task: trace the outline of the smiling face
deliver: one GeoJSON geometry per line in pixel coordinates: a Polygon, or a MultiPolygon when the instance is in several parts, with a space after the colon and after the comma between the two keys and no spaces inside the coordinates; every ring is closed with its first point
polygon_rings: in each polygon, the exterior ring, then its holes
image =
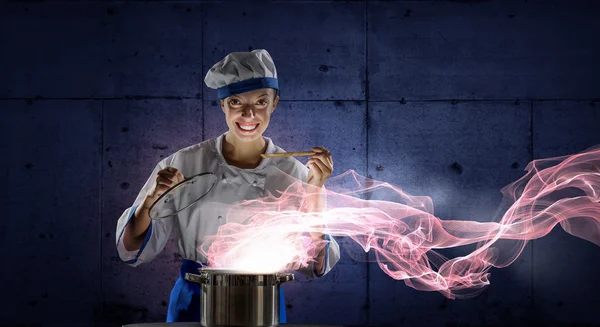
{"type": "Polygon", "coordinates": [[[229,129],[229,133],[240,141],[251,142],[260,139],[267,128],[270,120],[270,116],[275,109],[279,99],[274,89],[268,88],[261,89],[231,96],[221,100],[221,105],[229,129]]]}

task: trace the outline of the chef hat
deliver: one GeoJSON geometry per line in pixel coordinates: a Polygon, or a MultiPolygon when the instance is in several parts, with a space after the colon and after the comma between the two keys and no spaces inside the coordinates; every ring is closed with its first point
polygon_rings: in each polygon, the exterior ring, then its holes
{"type": "Polygon", "coordinates": [[[250,52],[234,52],[229,54],[220,61],[213,65],[206,75],[204,80],[208,88],[217,89],[219,99],[223,99],[229,96],[264,88],[270,88],[279,90],[276,69],[273,61],[269,53],[263,49],[257,49],[250,52]]]}

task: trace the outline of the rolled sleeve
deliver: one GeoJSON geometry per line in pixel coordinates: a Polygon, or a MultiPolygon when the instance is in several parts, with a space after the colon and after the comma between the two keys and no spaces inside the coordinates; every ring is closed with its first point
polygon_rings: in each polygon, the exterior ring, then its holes
{"type": "Polygon", "coordinates": [[[122,227],[118,225],[117,230],[120,230],[117,240],[117,256],[124,262],[131,265],[136,265],[139,258],[149,241],[152,235],[152,223],[150,224],[144,240],[139,250],[130,251],[125,248],[122,237],[124,233],[125,229],[130,222],[133,217],[138,206],[137,205],[128,209],[124,214],[126,218],[125,223],[122,227]]]}
{"type": "Polygon", "coordinates": [[[329,235],[325,236],[328,241],[325,247],[325,263],[323,269],[323,271],[319,272],[316,271],[316,268],[313,269],[314,276],[318,278],[323,276],[327,274],[336,264],[340,258],[340,250],[339,245],[335,239],[329,235]]]}

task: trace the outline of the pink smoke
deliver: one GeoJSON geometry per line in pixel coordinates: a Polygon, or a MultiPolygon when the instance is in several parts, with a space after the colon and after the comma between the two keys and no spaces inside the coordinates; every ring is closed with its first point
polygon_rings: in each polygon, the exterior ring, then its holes
{"type": "MultiPolygon", "coordinates": [[[[202,245],[199,251],[207,257],[211,267],[231,268],[256,271],[294,270],[306,266],[313,260],[315,247],[307,233],[317,231],[334,236],[350,237],[366,251],[373,251],[379,266],[386,274],[418,290],[438,291],[448,298],[468,298],[478,295],[489,282],[489,268],[494,267],[501,268],[512,264],[522,252],[527,242],[545,236],[558,224],[570,234],[600,245],[600,147],[574,155],[532,161],[526,168],[527,174],[501,190],[509,208],[498,222],[482,222],[440,219],[434,216],[430,197],[408,195],[399,188],[386,183],[370,179],[350,171],[329,180],[327,189],[321,193],[328,205],[322,212],[305,213],[299,210],[308,196],[319,191],[295,179],[281,195],[243,202],[233,207],[227,218],[228,223],[220,228],[217,234],[202,245]],[[435,250],[461,246],[476,243],[476,249],[467,255],[449,259],[440,254],[435,250]],[[369,200],[360,198],[367,195],[369,200]]],[[[280,178],[292,178],[278,171],[280,178]]]]}

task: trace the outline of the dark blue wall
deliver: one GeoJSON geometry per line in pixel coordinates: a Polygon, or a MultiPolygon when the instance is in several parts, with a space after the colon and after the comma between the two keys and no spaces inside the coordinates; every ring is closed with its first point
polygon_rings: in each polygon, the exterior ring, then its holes
{"type": "MultiPolygon", "coordinates": [[[[178,149],[221,134],[226,128],[214,91],[202,86],[207,68],[230,52],[264,48],[272,54],[280,76],[282,100],[267,134],[286,150],[302,150],[313,145],[325,145],[333,154],[338,174],[350,169],[398,185],[411,194],[432,196],[439,218],[489,221],[500,200],[499,189],[524,175],[524,168],[532,159],[571,154],[600,143],[600,2],[592,0],[536,1],[453,1],[259,1],[252,4],[231,1],[133,2],[86,1],[6,2],[0,3],[0,65],[1,153],[0,224],[1,284],[0,326],[117,326],[124,323],[165,321],[168,296],[181,259],[171,243],[154,262],[133,269],[115,259],[114,245],[116,218],[130,205],[157,161],[178,149]]],[[[419,292],[383,274],[377,266],[355,261],[346,253],[333,271],[318,281],[301,280],[286,285],[289,322],[381,326],[510,326],[598,324],[600,248],[556,228],[549,236],[529,243],[517,261],[506,269],[492,269],[491,284],[482,295],[470,300],[449,300],[434,292],[419,292]]],[[[349,241],[341,239],[341,246],[359,257],[368,257],[349,241]]]]}

